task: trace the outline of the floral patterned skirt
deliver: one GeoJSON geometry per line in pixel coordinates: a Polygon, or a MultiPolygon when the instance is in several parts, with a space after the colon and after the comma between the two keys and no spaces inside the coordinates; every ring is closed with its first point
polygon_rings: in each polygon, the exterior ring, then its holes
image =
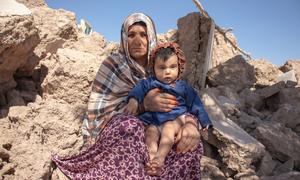
{"type": "Polygon", "coordinates": [[[118,114],[113,117],[101,134],[94,145],[83,151],[78,154],[68,157],[61,157],[57,155],[52,155],[52,160],[65,175],[72,179],[110,179],[114,180],[127,179],[147,179],[151,180],[158,179],[170,179],[174,180],[178,179],[196,180],[200,180],[200,160],[203,152],[201,141],[195,151],[182,154],[175,153],[175,145],[167,157],[160,177],[146,175],[145,164],[149,161],[149,157],[146,145],[145,144],[145,124],[133,116],[122,114],[118,114]]]}

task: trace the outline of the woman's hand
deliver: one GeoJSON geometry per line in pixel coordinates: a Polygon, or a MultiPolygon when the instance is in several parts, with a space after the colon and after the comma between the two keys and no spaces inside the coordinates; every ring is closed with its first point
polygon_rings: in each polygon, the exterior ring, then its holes
{"type": "Polygon", "coordinates": [[[175,96],[172,95],[167,93],[163,93],[160,89],[156,88],[149,91],[144,98],[144,102],[143,102],[145,110],[147,111],[158,112],[168,112],[178,105],[178,103],[175,96]]]}
{"type": "Polygon", "coordinates": [[[128,103],[124,108],[124,113],[131,115],[137,115],[138,105],[138,101],[136,99],[132,98],[130,98],[128,103]]]}
{"type": "Polygon", "coordinates": [[[185,153],[189,151],[193,151],[198,147],[200,139],[200,133],[198,129],[197,123],[198,123],[195,119],[189,116],[186,116],[186,122],[181,128],[179,132],[176,137],[175,143],[177,143],[177,147],[176,149],[177,153],[185,153]]]}

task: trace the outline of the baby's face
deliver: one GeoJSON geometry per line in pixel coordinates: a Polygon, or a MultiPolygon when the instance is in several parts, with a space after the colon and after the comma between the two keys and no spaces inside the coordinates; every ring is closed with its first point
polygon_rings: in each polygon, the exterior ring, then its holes
{"type": "Polygon", "coordinates": [[[166,84],[170,84],[174,82],[177,79],[178,75],[178,59],[176,55],[175,54],[171,56],[168,59],[164,61],[164,60],[160,58],[156,58],[155,61],[154,70],[156,78],[161,82],[166,84]]]}

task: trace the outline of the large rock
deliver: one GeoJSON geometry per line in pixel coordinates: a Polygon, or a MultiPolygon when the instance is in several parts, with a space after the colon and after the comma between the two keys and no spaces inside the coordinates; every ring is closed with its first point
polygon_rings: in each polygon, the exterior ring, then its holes
{"type": "Polygon", "coordinates": [[[275,84],[269,86],[261,89],[259,89],[255,92],[257,93],[263,98],[265,99],[270,97],[278,93],[283,89],[285,88],[285,84],[282,80],[281,82],[279,82],[275,84]]]}
{"type": "Polygon", "coordinates": [[[240,112],[239,116],[238,114],[237,122],[239,126],[243,128],[246,132],[250,132],[256,128],[259,123],[261,123],[261,119],[257,118],[259,117],[252,116],[244,112],[240,112]]]}
{"type": "Polygon", "coordinates": [[[277,99],[278,97],[278,103],[279,105],[284,104],[289,104],[296,107],[300,107],[300,87],[295,87],[297,88],[285,88],[281,90],[280,91],[278,94],[277,99]]]}
{"type": "Polygon", "coordinates": [[[273,173],[275,175],[277,175],[285,173],[292,171],[293,171],[294,167],[294,160],[292,159],[290,159],[285,162],[277,166],[273,173]]]}
{"type": "Polygon", "coordinates": [[[209,85],[213,87],[223,85],[231,88],[238,92],[244,89],[244,88],[248,88],[252,86],[255,82],[254,69],[251,65],[249,65],[241,55],[238,55],[222,64],[219,65],[209,70],[207,75],[208,83],[209,85]]]}
{"type": "Polygon", "coordinates": [[[278,107],[280,108],[274,113],[272,115],[269,120],[272,121],[280,122],[282,125],[292,129],[294,129],[298,126],[300,126],[300,111],[299,107],[293,106],[289,104],[284,104],[278,107]]]}
{"type": "Polygon", "coordinates": [[[207,92],[202,94],[202,101],[213,123],[214,127],[212,133],[213,137],[208,136],[207,141],[218,148],[218,150],[223,162],[228,165],[228,167],[234,170],[239,172],[244,171],[250,168],[252,163],[257,162],[264,154],[265,150],[263,145],[247,133],[232,121],[225,117],[220,107],[211,93],[207,92]]]}
{"type": "Polygon", "coordinates": [[[45,67],[42,74],[47,74],[42,84],[42,88],[43,98],[48,99],[52,99],[63,100],[71,104],[79,103],[86,104],[91,90],[91,85],[94,79],[101,62],[101,58],[92,54],[70,49],[58,49],[57,55],[53,55],[43,61],[42,64],[45,67]]]}
{"type": "Polygon", "coordinates": [[[292,131],[288,128],[285,127],[279,123],[273,122],[268,122],[264,123],[261,123],[256,129],[254,133],[256,138],[263,144],[265,145],[267,149],[271,154],[272,156],[276,158],[282,162],[284,162],[290,159],[292,159],[296,162],[300,162],[300,143],[299,136],[292,131]]]}
{"type": "Polygon", "coordinates": [[[277,77],[283,73],[275,66],[268,61],[263,59],[258,59],[256,60],[251,60],[247,62],[254,67],[256,82],[254,83],[258,86],[266,87],[267,86],[275,84],[277,81],[277,77]]]}
{"type": "Polygon", "coordinates": [[[9,16],[1,17],[0,22],[0,93],[3,93],[10,89],[12,89],[16,84],[13,77],[17,70],[23,67],[27,64],[29,57],[32,56],[33,49],[35,48],[40,41],[37,28],[34,25],[32,16],[27,15],[25,16],[9,16]]]}
{"type": "Polygon", "coordinates": [[[210,88],[210,90],[217,99],[226,117],[231,117],[237,113],[242,106],[244,102],[243,100],[241,103],[241,101],[238,94],[235,91],[228,87],[224,86],[220,86],[216,87],[210,88]]]}
{"type": "Polygon", "coordinates": [[[239,95],[243,106],[243,110],[246,111],[252,108],[256,109],[257,110],[262,110],[263,107],[264,109],[264,98],[258,93],[253,89],[246,88],[240,92],[239,95]]]}
{"type": "Polygon", "coordinates": [[[266,152],[264,157],[262,159],[257,169],[257,173],[259,176],[266,175],[271,175],[271,174],[276,166],[276,162],[273,160],[271,155],[267,152],[266,152]]]}

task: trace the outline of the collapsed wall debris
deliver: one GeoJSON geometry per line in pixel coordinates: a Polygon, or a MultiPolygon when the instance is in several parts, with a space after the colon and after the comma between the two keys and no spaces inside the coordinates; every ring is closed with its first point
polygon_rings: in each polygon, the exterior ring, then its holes
{"type": "MultiPolygon", "coordinates": [[[[95,32],[87,35],[78,31],[74,13],[63,10],[53,10],[46,5],[43,0],[17,0],[26,5],[32,14],[20,15],[6,15],[0,17],[0,148],[0,177],[6,179],[60,179],[64,176],[52,168],[49,156],[54,152],[68,155],[78,152],[82,145],[82,138],[80,133],[81,117],[85,110],[92,82],[100,63],[109,53],[118,49],[118,44],[105,41],[103,36],[95,32]]],[[[159,41],[176,41],[181,45],[188,59],[188,68],[187,79],[200,93],[205,106],[215,126],[213,130],[206,133],[202,133],[204,145],[204,156],[202,160],[202,177],[209,179],[244,179],[248,178],[255,179],[296,178],[300,177],[299,147],[300,125],[300,83],[299,60],[289,60],[286,64],[279,68],[264,60],[245,60],[238,49],[225,39],[224,35],[236,44],[233,32],[221,33],[216,29],[212,20],[197,13],[192,13],[178,20],[178,30],[172,30],[165,34],[159,36],[159,41]],[[277,77],[292,70],[296,79],[279,81],[277,77]]]]}
{"type": "MultiPolygon", "coordinates": [[[[257,180],[259,176],[277,175],[295,170],[299,170],[299,163],[297,158],[298,150],[298,142],[295,138],[299,138],[299,129],[298,122],[300,117],[296,109],[300,106],[299,102],[300,92],[297,86],[297,74],[282,78],[283,73],[282,69],[294,73],[293,67],[298,65],[297,61],[286,63],[284,67],[279,68],[264,60],[245,60],[241,54],[245,54],[241,49],[237,49],[231,44],[236,42],[229,33],[232,42],[220,48],[220,36],[224,39],[229,39],[224,31],[218,33],[221,29],[217,29],[214,33],[210,33],[213,21],[208,16],[200,15],[201,13],[192,13],[178,20],[178,40],[189,60],[187,65],[189,74],[187,74],[188,81],[198,89],[203,91],[203,78],[208,86],[202,96],[203,102],[213,121],[215,128],[207,135],[202,136],[208,143],[205,148],[205,155],[211,158],[222,159],[218,164],[225,164],[227,168],[214,166],[214,172],[223,172],[217,174],[218,178],[223,173],[224,178],[234,177],[238,179],[242,177],[246,177],[257,180]],[[279,121],[281,125],[286,127],[274,129],[275,132],[280,131],[275,137],[267,133],[273,131],[263,131],[264,124],[268,123],[272,124],[279,121]],[[287,147],[281,141],[290,144],[291,150],[283,153],[281,147],[276,150],[276,146],[287,147]],[[212,57],[209,45],[212,38],[215,40],[213,44],[212,57]],[[278,114],[282,112],[290,112],[290,114],[286,113],[282,116],[278,114]],[[278,157],[278,154],[285,154],[284,158],[278,157]],[[266,161],[266,157],[271,157],[272,160],[266,161]],[[266,163],[271,163],[271,166],[266,167],[266,163]],[[296,143],[291,146],[293,139],[296,143]],[[285,155],[291,153],[290,157],[285,155]],[[210,63],[206,62],[208,60],[212,61],[210,63]],[[226,60],[222,59],[226,56],[226,60]]],[[[217,175],[215,174],[209,174],[213,177],[217,175]]]]}

